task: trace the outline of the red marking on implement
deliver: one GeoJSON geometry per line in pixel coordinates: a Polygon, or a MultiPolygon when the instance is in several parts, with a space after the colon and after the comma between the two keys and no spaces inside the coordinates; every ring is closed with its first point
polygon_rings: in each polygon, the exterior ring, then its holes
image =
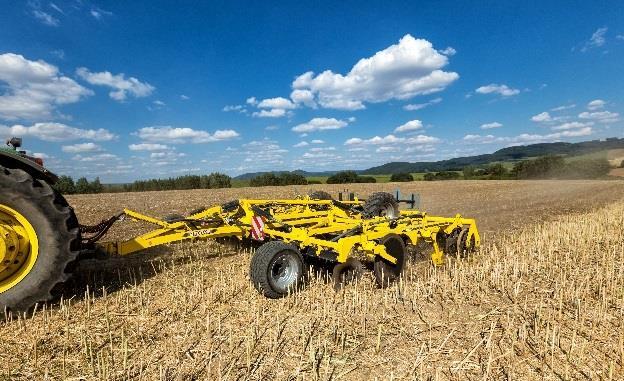
{"type": "Polygon", "coordinates": [[[264,222],[261,216],[254,216],[252,217],[251,232],[251,238],[259,241],[263,241],[265,236],[265,234],[263,230],[264,226],[264,222]]]}

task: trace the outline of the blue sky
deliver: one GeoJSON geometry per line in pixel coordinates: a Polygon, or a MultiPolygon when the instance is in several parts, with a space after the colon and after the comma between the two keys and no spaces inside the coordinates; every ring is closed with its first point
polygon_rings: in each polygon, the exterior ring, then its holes
{"type": "Polygon", "coordinates": [[[0,18],[0,137],[23,136],[27,150],[44,158],[50,168],[64,175],[98,177],[107,182],[220,171],[233,175],[251,171],[304,169],[309,170],[362,169],[392,161],[427,161],[491,152],[504,146],[557,141],[579,141],[624,135],[624,3],[616,2],[388,2],[366,5],[361,2],[209,2],[199,5],[191,1],[165,2],[3,1],[0,18]]]}

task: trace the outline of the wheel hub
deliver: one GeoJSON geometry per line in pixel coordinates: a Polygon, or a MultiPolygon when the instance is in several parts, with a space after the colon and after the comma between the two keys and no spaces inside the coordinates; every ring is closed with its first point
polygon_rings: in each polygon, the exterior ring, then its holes
{"type": "Polygon", "coordinates": [[[18,236],[14,230],[8,225],[0,223],[0,274],[7,268],[11,266],[16,259],[19,252],[19,241],[18,236]]]}
{"type": "Polygon", "coordinates": [[[274,261],[271,269],[271,273],[273,282],[278,288],[283,289],[287,289],[293,283],[296,278],[296,263],[294,258],[290,255],[283,255],[274,261]]]}
{"type": "Polygon", "coordinates": [[[36,234],[32,226],[25,217],[16,211],[4,205],[0,204],[0,293],[5,291],[19,283],[31,270],[36,260],[38,253],[38,244],[36,234]]]}

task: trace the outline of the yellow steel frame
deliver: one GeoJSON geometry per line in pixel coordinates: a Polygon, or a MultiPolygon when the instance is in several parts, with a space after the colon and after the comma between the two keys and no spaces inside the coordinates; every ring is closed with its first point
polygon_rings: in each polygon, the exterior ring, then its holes
{"type": "Polygon", "coordinates": [[[364,219],[360,213],[349,211],[345,206],[362,205],[360,200],[342,202],[342,206],[331,200],[314,200],[307,198],[286,200],[264,200],[240,199],[237,210],[227,211],[220,206],[215,206],[187,217],[181,221],[171,223],[130,210],[124,210],[125,216],[134,220],[147,222],[159,227],[154,230],[128,240],[100,243],[99,247],[111,255],[125,255],[156,246],[185,240],[204,239],[212,239],[222,237],[250,238],[252,219],[260,210],[265,218],[264,232],[269,240],[280,240],[297,245],[300,249],[311,248],[317,253],[329,251],[335,254],[337,262],[344,263],[351,256],[359,253],[371,260],[378,256],[396,264],[396,259],[387,253],[384,246],[378,242],[388,234],[397,234],[405,238],[408,244],[416,245],[421,239],[431,243],[433,247],[431,258],[434,264],[439,265],[444,264],[444,255],[443,248],[439,247],[436,237],[441,232],[448,234],[459,228],[469,228],[466,243],[468,247],[480,245],[480,239],[475,220],[463,218],[459,215],[449,218],[433,216],[414,210],[401,210],[399,217],[393,220],[383,217],[364,219]]]}

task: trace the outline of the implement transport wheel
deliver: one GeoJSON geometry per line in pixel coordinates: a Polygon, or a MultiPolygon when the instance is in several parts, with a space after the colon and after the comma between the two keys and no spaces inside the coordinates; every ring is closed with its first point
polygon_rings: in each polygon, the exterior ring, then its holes
{"type": "Polygon", "coordinates": [[[337,292],[345,285],[355,283],[362,277],[363,273],[363,264],[358,260],[354,258],[350,258],[345,262],[336,264],[333,269],[332,275],[332,279],[334,283],[334,288],[337,292]]]}
{"type": "Polygon", "coordinates": [[[469,229],[470,228],[466,227],[462,229],[457,238],[457,258],[466,258],[475,251],[475,239],[473,235],[471,238],[470,243],[470,247],[467,246],[467,241],[469,229]]]}
{"type": "Polygon", "coordinates": [[[80,239],[79,226],[73,211],[64,198],[50,187],[46,182],[33,178],[21,169],[8,169],[0,166],[0,315],[6,312],[27,312],[35,303],[52,299],[52,292],[56,285],[68,279],[72,263],[76,258],[80,249],[80,239]]]}
{"type": "Polygon", "coordinates": [[[370,195],[363,205],[363,210],[362,214],[364,218],[372,218],[381,216],[390,219],[396,219],[399,215],[399,206],[397,201],[392,194],[385,192],[375,192],[370,195]]]}
{"type": "Polygon", "coordinates": [[[333,200],[333,198],[331,194],[325,191],[319,190],[312,192],[309,194],[309,198],[313,200],[333,200]]]}
{"type": "Polygon", "coordinates": [[[388,254],[397,259],[396,265],[378,255],[375,259],[373,271],[377,283],[379,287],[384,288],[390,286],[399,279],[404,269],[406,256],[406,248],[403,240],[398,234],[389,234],[382,239],[380,243],[384,245],[388,254]]]}
{"type": "Polygon", "coordinates": [[[461,231],[461,228],[455,228],[450,234],[446,235],[445,234],[444,245],[440,245],[440,248],[443,249],[445,255],[453,256],[457,256],[458,252],[458,238],[461,231]]]}
{"type": "Polygon", "coordinates": [[[257,249],[251,261],[250,272],[250,277],[254,286],[260,293],[269,298],[276,299],[286,296],[291,292],[297,291],[303,284],[305,268],[302,255],[297,248],[281,241],[272,241],[264,244],[257,249]]]}

